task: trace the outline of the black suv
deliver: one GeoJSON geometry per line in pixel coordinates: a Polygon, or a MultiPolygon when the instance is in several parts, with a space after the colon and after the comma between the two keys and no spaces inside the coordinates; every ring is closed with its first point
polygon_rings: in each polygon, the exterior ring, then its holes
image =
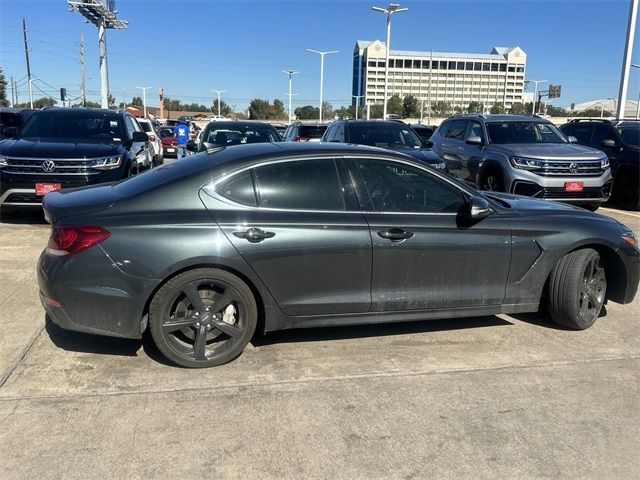
{"type": "Polygon", "coordinates": [[[602,150],[609,158],[612,174],[614,179],[612,195],[612,202],[623,208],[636,211],[640,210],[640,195],[639,191],[640,177],[640,121],[635,120],[579,119],[575,119],[561,126],[560,130],[566,135],[574,136],[580,144],[590,146],[602,150]]]}
{"type": "Polygon", "coordinates": [[[6,108],[0,108],[0,139],[17,135],[17,134],[28,116],[33,110],[26,109],[6,108]]]}
{"type": "Polygon", "coordinates": [[[322,138],[322,142],[347,143],[379,147],[404,153],[435,168],[447,171],[446,163],[427,147],[422,140],[411,127],[404,123],[399,121],[365,120],[337,120],[330,125],[322,138]]]}
{"type": "Polygon", "coordinates": [[[0,207],[40,206],[44,194],[62,188],[69,188],[114,181],[133,175],[151,164],[147,135],[131,115],[122,111],[81,108],[52,108],[32,112],[18,135],[0,142],[0,207]]]}

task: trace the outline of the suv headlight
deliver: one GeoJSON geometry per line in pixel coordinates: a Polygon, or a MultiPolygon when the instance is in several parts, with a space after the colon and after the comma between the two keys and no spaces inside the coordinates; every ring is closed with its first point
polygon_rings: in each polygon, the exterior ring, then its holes
{"type": "Polygon", "coordinates": [[[0,169],[1,169],[8,166],[8,157],[4,156],[5,155],[0,155],[0,169]]]}
{"type": "Polygon", "coordinates": [[[601,168],[602,169],[604,170],[609,168],[610,166],[609,160],[608,157],[600,160],[601,168]]]}
{"type": "Polygon", "coordinates": [[[111,170],[116,168],[120,166],[121,162],[121,156],[111,156],[113,157],[108,157],[92,159],[91,164],[91,168],[99,170],[111,170]]]}
{"type": "Polygon", "coordinates": [[[528,170],[539,170],[543,168],[544,164],[543,160],[527,158],[519,157],[510,157],[509,160],[513,167],[528,170]]]}

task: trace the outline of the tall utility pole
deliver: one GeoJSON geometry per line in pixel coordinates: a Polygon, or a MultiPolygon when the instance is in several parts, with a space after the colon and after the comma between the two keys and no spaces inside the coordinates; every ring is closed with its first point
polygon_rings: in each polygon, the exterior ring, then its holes
{"type": "Polygon", "coordinates": [[[10,77],[11,95],[11,107],[14,108],[16,103],[14,98],[14,83],[13,76],[10,77]]]}
{"type": "Polygon", "coordinates": [[[30,67],[29,54],[27,35],[26,22],[23,17],[23,29],[24,43],[26,62],[28,83],[29,89],[30,108],[33,109],[33,103],[32,82],[31,71],[30,67]]]}
{"type": "MultiPolygon", "coordinates": [[[[636,107],[636,113],[635,118],[637,121],[640,117],[640,93],[639,91],[638,95],[636,107]]],[[[640,69],[640,64],[631,64],[631,68],[632,67],[640,69]]]]}
{"type": "Polygon", "coordinates": [[[364,98],[364,96],[362,95],[352,95],[353,98],[355,98],[355,120],[359,119],[358,118],[359,99],[364,98]]]}
{"type": "Polygon", "coordinates": [[[146,99],[146,90],[151,88],[153,87],[144,87],[136,86],[136,88],[141,89],[143,92],[143,115],[146,119],[147,116],[146,99]]]}
{"type": "Polygon", "coordinates": [[[630,0],[629,16],[624,55],[623,60],[617,109],[616,118],[620,119],[624,118],[629,75],[636,23],[638,6],[638,0],[630,0]]]}
{"type": "Polygon", "coordinates": [[[159,100],[160,104],[160,118],[164,119],[164,102],[163,104],[164,98],[164,92],[163,87],[160,87],[158,91],[159,100]]]}
{"type": "Polygon", "coordinates": [[[538,83],[544,83],[548,81],[546,80],[525,80],[525,83],[533,83],[534,85],[534,92],[532,106],[532,115],[534,115],[536,110],[536,105],[537,87],[538,83]]]}
{"type": "Polygon", "coordinates": [[[81,32],[80,47],[80,56],[81,78],[81,92],[82,106],[85,107],[86,105],[86,91],[85,68],[85,59],[84,40],[84,36],[81,32]]]}
{"type": "Polygon", "coordinates": [[[324,59],[325,55],[330,54],[336,54],[340,51],[329,51],[323,52],[310,49],[305,49],[309,52],[314,53],[320,55],[321,59],[320,80],[320,94],[319,117],[319,122],[322,122],[323,98],[323,87],[324,65],[324,59]]]}
{"type": "Polygon", "coordinates": [[[127,28],[127,22],[117,19],[117,12],[110,9],[114,6],[115,2],[91,2],[76,0],[67,0],[70,10],[79,12],[90,22],[98,27],[99,58],[101,89],[101,108],[108,108],[109,89],[108,80],[107,58],[106,35],[106,29],[122,29],[127,28]]]}
{"type": "Polygon", "coordinates": [[[227,91],[225,90],[211,90],[211,92],[217,93],[217,103],[218,115],[220,118],[221,114],[221,102],[220,97],[221,99],[221,93],[223,93],[227,91]]]}
{"type": "Polygon", "coordinates": [[[293,118],[292,113],[292,96],[297,94],[292,94],[292,76],[300,72],[291,70],[283,70],[282,72],[288,75],[289,80],[288,81],[288,118],[288,122],[291,123],[293,118]]]}
{"type": "Polygon", "coordinates": [[[372,10],[386,14],[386,43],[385,72],[384,92],[383,109],[383,120],[386,120],[387,116],[388,85],[388,80],[390,44],[391,21],[391,17],[394,13],[398,13],[408,11],[408,8],[399,8],[399,4],[393,3],[386,8],[376,7],[372,7],[372,10]]]}

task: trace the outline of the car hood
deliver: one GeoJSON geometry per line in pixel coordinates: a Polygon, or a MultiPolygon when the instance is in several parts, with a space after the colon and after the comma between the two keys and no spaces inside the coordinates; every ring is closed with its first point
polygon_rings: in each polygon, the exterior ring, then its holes
{"type": "Polygon", "coordinates": [[[421,148],[401,147],[389,148],[391,150],[406,154],[412,157],[417,160],[431,164],[439,164],[443,162],[437,154],[431,150],[426,148],[421,148]]]}
{"type": "Polygon", "coordinates": [[[85,139],[50,139],[42,140],[22,139],[6,139],[0,146],[0,154],[9,156],[22,157],[49,158],[90,158],[101,157],[120,154],[123,146],[109,142],[93,141],[85,139]]]}
{"type": "Polygon", "coordinates": [[[597,149],[581,145],[565,143],[563,144],[490,144],[485,148],[489,152],[498,152],[508,156],[518,156],[537,159],[577,161],[582,160],[597,160],[605,158],[605,154],[597,149]]]}

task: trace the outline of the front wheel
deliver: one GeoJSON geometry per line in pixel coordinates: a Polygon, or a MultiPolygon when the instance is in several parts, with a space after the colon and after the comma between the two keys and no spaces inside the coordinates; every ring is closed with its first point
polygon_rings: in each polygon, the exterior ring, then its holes
{"type": "Polygon", "coordinates": [[[199,268],[181,274],[170,280],[158,290],[150,305],[149,314],[149,326],[152,337],[159,350],[172,362],[183,367],[196,368],[216,366],[229,362],[240,355],[252,337],[257,324],[257,307],[253,294],[247,285],[234,275],[222,270],[210,268],[199,268]]]}
{"type": "Polygon", "coordinates": [[[502,174],[498,169],[492,169],[482,175],[482,178],[480,186],[482,191],[483,190],[500,192],[504,192],[504,182],[502,174]]]}
{"type": "Polygon", "coordinates": [[[548,302],[549,312],[553,321],[558,324],[574,330],[583,330],[589,328],[599,317],[605,301],[607,284],[604,266],[598,252],[589,248],[585,248],[571,252],[560,259],[550,276],[548,286],[548,302]]]}

